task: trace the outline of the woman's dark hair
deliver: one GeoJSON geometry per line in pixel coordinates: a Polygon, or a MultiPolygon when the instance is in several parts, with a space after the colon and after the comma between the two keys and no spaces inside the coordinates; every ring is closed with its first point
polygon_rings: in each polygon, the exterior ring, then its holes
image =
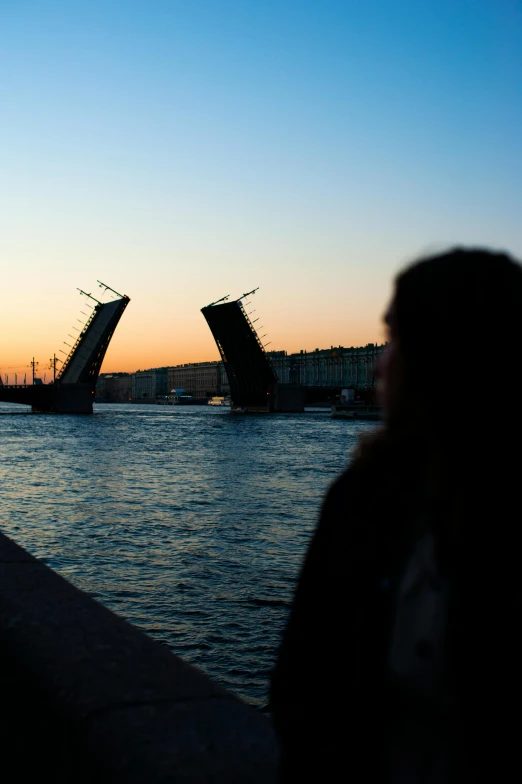
{"type": "Polygon", "coordinates": [[[481,415],[481,425],[496,412],[515,414],[521,392],[522,366],[520,355],[522,344],[522,267],[506,254],[482,250],[458,248],[449,252],[421,260],[406,269],[397,277],[393,309],[393,329],[401,360],[404,389],[425,421],[433,437],[454,434],[455,425],[476,431],[479,422],[470,420],[472,414],[481,415]]]}
{"type": "Polygon", "coordinates": [[[391,316],[392,337],[398,353],[398,397],[382,430],[361,445],[354,467],[380,469],[391,472],[394,486],[410,482],[412,476],[426,482],[434,496],[454,499],[468,496],[472,489],[498,492],[500,486],[511,488],[519,470],[518,452],[522,447],[522,266],[507,254],[480,249],[455,248],[451,251],[419,260],[397,276],[391,316]]]}

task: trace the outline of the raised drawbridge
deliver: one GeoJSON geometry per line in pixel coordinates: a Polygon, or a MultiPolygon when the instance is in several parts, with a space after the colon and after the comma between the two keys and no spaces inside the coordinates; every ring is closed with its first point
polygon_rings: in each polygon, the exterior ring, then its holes
{"type": "Polygon", "coordinates": [[[258,291],[254,289],[235,301],[228,301],[229,297],[225,297],[203,308],[202,312],[215,339],[229,381],[232,409],[247,412],[303,411],[303,391],[294,385],[280,384],[261,339],[247,312],[242,300],[258,291]]]}
{"type": "Polygon", "coordinates": [[[55,376],[51,383],[43,384],[40,379],[35,379],[33,366],[33,383],[15,384],[0,384],[0,401],[30,405],[35,412],[73,413],[92,413],[95,388],[105,354],[118,323],[130,300],[128,296],[119,294],[108,286],[98,281],[105,290],[117,295],[117,299],[104,303],[82,290],[79,291],[95,304],[89,306],[92,310],[73,344],[69,346],[70,350],[57,374],[55,357],[54,364],[55,376]]]}

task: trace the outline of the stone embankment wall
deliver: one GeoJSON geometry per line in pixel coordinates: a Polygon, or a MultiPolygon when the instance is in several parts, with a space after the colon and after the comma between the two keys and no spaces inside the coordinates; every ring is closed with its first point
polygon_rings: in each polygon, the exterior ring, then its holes
{"type": "Polygon", "coordinates": [[[158,782],[197,784],[274,783],[277,747],[269,721],[191,666],[73,586],[5,536],[0,534],[0,633],[3,764],[8,779],[22,781],[76,782],[151,784],[158,782]]]}

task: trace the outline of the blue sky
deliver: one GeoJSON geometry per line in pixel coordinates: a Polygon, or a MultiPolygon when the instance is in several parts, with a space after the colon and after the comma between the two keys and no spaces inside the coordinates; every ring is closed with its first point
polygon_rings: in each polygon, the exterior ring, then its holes
{"type": "Polygon", "coordinates": [[[1,125],[0,260],[3,281],[0,323],[0,368],[30,353],[57,349],[78,309],[74,287],[89,288],[98,277],[133,298],[105,361],[104,371],[214,358],[217,353],[199,308],[225,294],[261,286],[256,301],[274,348],[294,349],[357,344],[382,339],[380,318],[395,270],[419,253],[457,243],[488,244],[522,255],[519,213],[522,194],[522,3],[513,0],[319,1],[190,0],[165,2],[0,2],[1,125]]]}

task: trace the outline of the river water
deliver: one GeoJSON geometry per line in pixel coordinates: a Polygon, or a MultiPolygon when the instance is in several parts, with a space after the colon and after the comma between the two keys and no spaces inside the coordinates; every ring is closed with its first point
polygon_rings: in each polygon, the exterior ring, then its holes
{"type": "Polygon", "coordinates": [[[333,479],[347,464],[359,434],[372,428],[371,424],[332,420],[326,412],[251,417],[231,414],[228,409],[205,406],[97,405],[93,416],[9,414],[17,408],[3,404],[0,408],[0,526],[4,532],[77,586],[148,633],[237,694],[259,707],[267,702],[268,679],[305,549],[317,518],[322,496],[333,479]]]}

